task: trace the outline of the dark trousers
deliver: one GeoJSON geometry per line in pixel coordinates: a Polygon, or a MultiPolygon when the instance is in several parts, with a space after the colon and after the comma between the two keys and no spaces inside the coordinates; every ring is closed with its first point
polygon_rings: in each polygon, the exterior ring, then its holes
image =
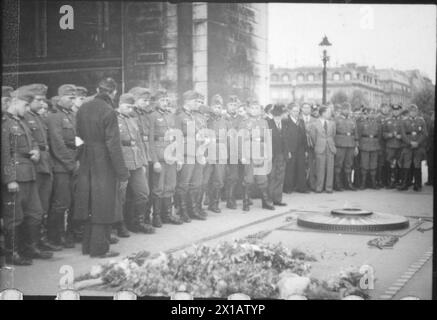
{"type": "Polygon", "coordinates": [[[125,207],[124,218],[126,223],[131,226],[137,225],[141,221],[145,214],[149,193],[148,176],[146,171],[142,167],[135,170],[130,170],[130,176],[128,181],[126,193],[122,195],[122,203],[125,207]]]}
{"type": "Polygon", "coordinates": [[[433,158],[434,148],[431,148],[427,153],[427,159],[428,183],[433,184],[433,164],[434,166],[433,158]]]}
{"type": "Polygon", "coordinates": [[[99,256],[104,254],[108,252],[110,247],[110,239],[112,226],[109,224],[95,224],[88,222],[84,224],[84,231],[82,241],[82,254],[88,254],[92,256],[99,256]]]}
{"type": "Polygon", "coordinates": [[[283,154],[280,154],[273,157],[272,162],[272,168],[271,172],[269,176],[269,190],[270,196],[274,202],[282,202],[283,187],[285,175],[286,163],[285,158],[283,154]]]}
{"type": "Polygon", "coordinates": [[[306,172],[305,155],[304,151],[298,151],[300,152],[293,153],[291,159],[288,159],[286,164],[284,186],[284,192],[291,192],[295,191],[304,192],[307,190],[306,181],[306,172]]]}
{"type": "Polygon", "coordinates": [[[53,182],[52,203],[48,217],[48,236],[49,240],[55,243],[59,243],[61,237],[71,226],[68,225],[71,223],[72,209],[73,178],[72,174],[68,173],[54,173],[53,178],[53,182]],[[67,230],[65,227],[65,213],[67,215],[67,230]]]}
{"type": "MultiPolygon", "coordinates": [[[[167,164],[165,161],[160,162],[162,169],[160,173],[154,172],[151,173],[152,177],[152,193],[154,197],[159,198],[166,198],[173,197],[174,193],[175,193],[177,172],[176,164],[167,164]]],[[[150,170],[153,170],[152,166],[150,170]]]]}

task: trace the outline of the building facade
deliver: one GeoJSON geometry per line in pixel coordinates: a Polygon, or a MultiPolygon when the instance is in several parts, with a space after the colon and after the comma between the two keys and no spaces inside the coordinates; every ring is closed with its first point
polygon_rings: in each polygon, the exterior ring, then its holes
{"type": "Polygon", "coordinates": [[[26,1],[4,0],[2,4],[3,42],[2,49],[3,67],[2,80],[4,85],[18,86],[30,83],[46,83],[49,87],[49,96],[54,95],[58,86],[65,83],[70,83],[85,86],[92,94],[99,78],[110,76],[120,83],[123,92],[138,85],[154,89],[163,87],[180,97],[185,90],[196,89],[209,97],[217,93],[224,95],[237,94],[243,99],[256,93],[262,102],[268,99],[269,71],[267,57],[267,4],[207,3],[180,3],[137,1],[133,2],[113,1],[26,1]],[[73,11],[74,26],[63,30],[61,21],[70,7],[73,11]]]}
{"type": "MultiPolygon", "coordinates": [[[[334,95],[342,91],[350,100],[358,91],[364,97],[364,101],[370,106],[378,107],[382,103],[400,103],[404,104],[408,103],[411,97],[411,91],[407,76],[406,83],[401,73],[386,73],[385,71],[358,65],[354,63],[342,65],[338,67],[329,67],[327,70],[327,101],[331,101],[334,95]]],[[[271,66],[270,71],[270,98],[273,103],[277,102],[286,103],[292,101],[307,101],[313,103],[322,103],[322,67],[275,68],[271,66]]]]}

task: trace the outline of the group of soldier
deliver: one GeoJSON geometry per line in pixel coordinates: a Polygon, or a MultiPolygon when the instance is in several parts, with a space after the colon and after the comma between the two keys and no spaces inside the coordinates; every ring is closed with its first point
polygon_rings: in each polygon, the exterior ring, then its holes
{"type": "MultiPolygon", "coordinates": [[[[251,186],[256,185],[263,209],[274,210],[276,206],[284,206],[281,195],[284,176],[278,178],[255,170],[269,160],[263,154],[260,159],[244,157],[237,143],[237,161],[231,161],[227,135],[221,135],[222,130],[269,129],[274,119],[288,117],[287,110],[270,105],[264,108],[254,99],[241,102],[237,96],[229,96],[226,102],[220,95],[214,95],[208,106],[203,95],[193,90],[185,92],[178,107],[165,90],[151,90],[141,87],[134,87],[118,98],[106,101],[115,109],[118,131],[102,133],[116,137],[111,141],[120,147],[109,150],[121,150],[121,154],[110,154],[114,158],[119,158],[127,173],[119,185],[119,202],[103,198],[91,205],[94,211],[114,205],[118,214],[116,221],[102,219],[111,223],[110,234],[104,236],[111,245],[120,241],[111,232],[120,237],[130,237],[130,232],[150,234],[163,225],[189,223],[192,219],[205,220],[209,216],[203,205],[211,212],[221,213],[221,198],[226,201],[226,208],[237,209],[236,198],[242,198],[242,211],[247,212],[253,204],[251,186]],[[205,154],[198,156],[197,151],[209,138],[201,134],[206,127],[217,134],[211,143],[218,150],[214,162],[205,154]],[[175,136],[169,135],[172,130],[179,130],[183,134],[184,150],[182,158],[167,152],[169,146],[175,143],[175,136]],[[194,148],[187,147],[190,141],[189,123],[194,123],[195,127],[194,148]],[[219,148],[221,141],[228,147],[225,153],[219,148]],[[275,118],[270,112],[276,109],[275,118]]],[[[7,264],[30,265],[33,259],[51,259],[54,251],[75,247],[76,242],[82,241],[82,253],[98,257],[108,257],[118,255],[108,249],[108,245],[92,245],[92,236],[78,217],[94,214],[82,208],[92,191],[82,187],[78,172],[85,165],[79,161],[85,145],[92,145],[93,141],[82,141],[80,137],[99,128],[80,127],[77,116],[82,106],[95,100],[97,96],[89,96],[86,88],[70,84],[60,86],[55,97],[47,99],[47,86],[43,84],[31,84],[17,88],[2,87],[2,212],[5,260],[7,264]]],[[[420,117],[416,106],[382,105],[377,114],[368,106],[353,113],[349,103],[333,107],[332,122],[336,127],[335,140],[334,187],[335,191],[385,187],[406,190],[414,179],[414,190],[421,190],[421,161],[427,157],[430,162],[434,120],[426,121],[420,117]]],[[[105,189],[105,171],[95,162],[90,170],[100,175],[90,188],[105,189]]],[[[308,133],[319,114],[318,106],[310,104],[311,118],[308,124],[308,133]]],[[[306,168],[309,188],[314,190],[311,180],[314,168],[309,161],[306,168]]],[[[249,136],[243,139],[268,144],[263,135],[249,136]]],[[[105,79],[108,84],[116,84],[112,79],[105,79]]]]}

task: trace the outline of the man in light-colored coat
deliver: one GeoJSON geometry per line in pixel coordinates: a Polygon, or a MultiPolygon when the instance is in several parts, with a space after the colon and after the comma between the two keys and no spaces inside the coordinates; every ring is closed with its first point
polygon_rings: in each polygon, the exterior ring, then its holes
{"type": "Polygon", "coordinates": [[[335,157],[336,150],[334,138],[336,133],[335,121],[329,120],[331,117],[331,110],[323,106],[319,108],[320,119],[311,124],[310,131],[311,140],[313,144],[316,157],[316,174],[317,178],[316,183],[316,192],[321,193],[324,189],[327,193],[331,193],[333,189],[334,155],[335,157]]]}

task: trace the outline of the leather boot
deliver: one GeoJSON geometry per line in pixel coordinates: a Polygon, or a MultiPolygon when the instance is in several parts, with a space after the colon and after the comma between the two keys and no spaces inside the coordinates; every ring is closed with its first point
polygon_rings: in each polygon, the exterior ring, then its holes
{"type": "Polygon", "coordinates": [[[192,222],[191,221],[191,219],[188,214],[187,202],[187,198],[186,194],[177,194],[176,197],[178,204],[178,209],[179,207],[178,213],[181,218],[182,221],[186,223],[192,222]]]}
{"type": "Polygon", "coordinates": [[[367,172],[367,170],[361,169],[361,175],[360,180],[361,178],[360,189],[362,190],[366,189],[367,172]]]}
{"type": "Polygon", "coordinates": [[[352,184],[352,173],[350,172],[348,172],[345,174],[347,183],[347,188],[352,191],[356,191],[356,187],[355,189],[353,182],[352,184]]]}
{"type": "Polygon", "coordinates": [[[122,221],[117,224],[117,236],[121,238],[126,238],[130,237],[130,234],[126,227],[125,223],[126,222],[122,221]]]}
{"type": "Polygon", "coordinates": [[[376,170],[372,170],[370,171],[371,183],[371,188],[373,189],[378,190],[380,189],[377,183],[376,176],[376,170]]]}
{"type": "Polygon", "coordinates": [[[210,205],[208,206],[208,210],[209,210],[216,213],[221,213],[221,211],[219,207],[220,195],[220,189],[214,188],[211,193],[211,196],[209,200],[210,201],[210,205]]]}
{"type": "Polygon", "coordinates": [[[390,167],[388,167],[387,170],[387,183],[386,187],[387,189],[391,189],[395,188],[395,175],[394,168],[390,167]]]}
{"type": "Polygon", "coordinates": [[[199,193],[195,190],[191,190],[188,192],[188,196],[190,200],[191,206],[187,207],[188,214],[192,219],[201,220],[206,220],[205,216],[202,215],[199,211],[198,200],[199,202],[200,198],[199,193]]]}
{"type": "Polygon", "coordinates": [[[146,234],[151,234],[155,233],[155,230],[151,224],[145,222],[145,216],[142,215],[138,217],[138,223],[139,221],[137,228],[138,232],[146,234]]]}
{"type": "Polygon", "coordinates": [[[407,184],[408,188],[412,186],[413,186],[413,180],[415,172],[414,173],[414,168],[410,168],[407,172],[408,172],[407,179],[407,184]]]}
{"type": "Polygon", "coordinates": [[[147,224],[153,224],[153,223],[150,218],[151,218],[152,213],[153,201],[151,198],[149,198],[146,204],[146,206],[144,218],[144,222],[147,224]]]}
{"type": "Polygon", "coordinates": [[[413,190],[419,192],[417,191],[421,191],[422,188],[421,173],[422,175],[421,170],[420,168],[414,168],[414,185],[413,190]]]}
{"type": "Polygon", "coordinates": [[[250,209],[249,195],[249,191],[247,186],[244,186],[243,189],[243,211],[249,211],[250,209]]]}
{"type": "Polygon", "coordinates": [[[343,188],[341,180],[341,176],[340,173],[342,173],[337,171],[335,172],[334,183],[334,190],[337,191],[343,191],[343,188]]]}
{"type": "Polygon", "coordinates": [[[197,191],[196,192],[196,196],[195,209],[200,216],[207,217],[207,213],[203,208],[202,204],[204,196],[205,195],[206,195],[205,191],[202,189],[197,191]]]}
{"type": "Polygon", "coordinates": [[[153,212],[152,223],[153,227],[157,228],[161,228],[162,227],[162,223],[161,216],[162,215],[161,210],[162,206],[161,203],[161,199],[157,197],[154,197],[153,200],[153,212]]]}
{"type": "Polygon", "coordinates": [[[183,223],[181,219],[173,214],[172,206],[172,202],[170,197],[165,198],[161,199],[162,206],[161,207],[162,212],[163,222],[170,224],[172,224],[179,225],[183,223]]]}
{"type": "Polygon", "coordinates": [[[226,198],[227,200],[226,207],[230,209],[236,209],[237,207],[235,198],[234,193],[235,188],[235,184],[230,184],[227,189],[226,192],[226,198]]]}
{"type": "MultiPolygon", "coordinates": [[[[204,195],[204,198],[203,205],[208,206],[209,206],[210,202],[210,193],[209,195],[207,191],[204,195]]],[[[205,188],[206,190],[206,187],[205,188]]]]}
{"type": "Polygon", "coordinates": [[[263,188],[261,191],[262,204],[262,208],[265,209],[271,210],[275,210],[275,208],[268,194],[268,192],[266,188],[263,188]]]}
{"type": "Polygon", "coordinates": [[[383,176],[382,177],[383,168],[380,166],[378,166],[376,170],[376,183],[378,187],[379,188],[380,188],[384,187],[383,176]]]}
{"type": "Polygon", "coordinates": [[[48,241],[47,232],[47,228],[44,226],[47,226],[47,220],[43,218],[43,222],[41,223],[40,232],[40,237],[38,245],[41,250],[46,251],[60,251],[62,250],[62,246],[58,246],[54,244],[52,244],[48,241]]]}
{"type": "Polygon", "coordinates": [[[25,246],[26,247],[24,255],[29,258],[34,259],[51,259],[53,256],[53,252],[46,251],[42,251],[37,247],[40,237],[40,221],[35,219],[29,218],[25,220],[25,230],[27,233],[27,240],[25,246]]]}
{"type": "Polygon", "coordinates": [[[401,183],[397,188],[397,190],[401,191],[405,191],[408,190],[408,173],[409,169],[399,169],[401,174],[401,183]]]}
{"type": "Polygon", "coordinates": [[[19,232],[21,232],[20,228],[17,227],[13,230],[5,230],[4,236],[5,240],[5,256],[6,264],[11,265],[24,266],[28,266],[33,264],[32,259],[21,255],[18,252],[19,238],[19,232]]]}

